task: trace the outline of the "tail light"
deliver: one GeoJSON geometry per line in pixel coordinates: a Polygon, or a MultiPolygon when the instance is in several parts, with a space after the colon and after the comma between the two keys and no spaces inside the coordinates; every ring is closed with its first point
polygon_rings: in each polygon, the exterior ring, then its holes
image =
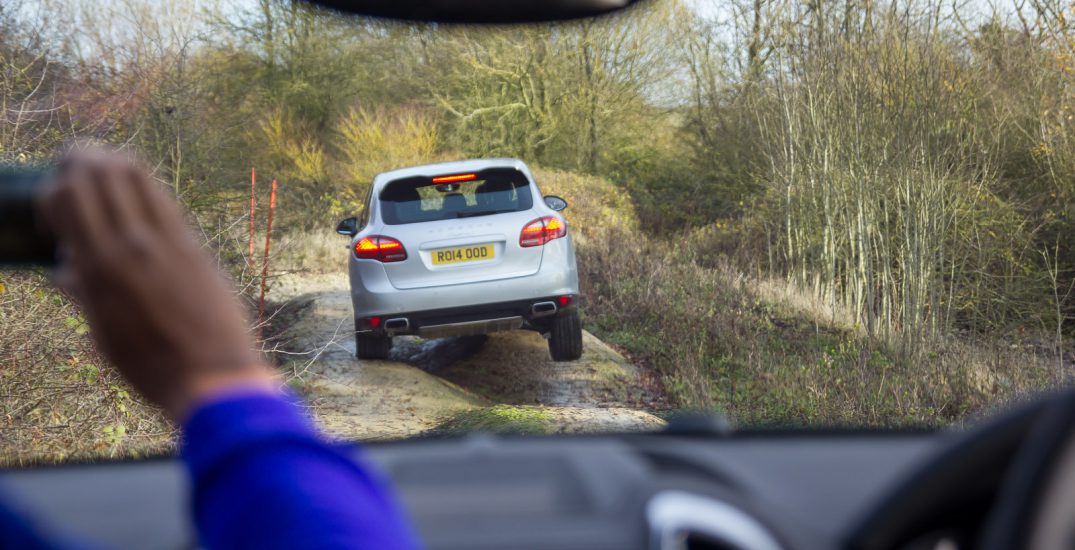
{"type": "Polygon", "coordinates": [[[407,259],[407,254],[405,249],[399,240],[389,237],[375,235],[361,238],[355,245],[354,252],[356,257],[360,259],[368,259],[380,261],[385,263],[402,261],[407,259]]]}
{"type": "Polygon", "coordinates": [[[566,225],[564,221],[557,217],[553,216],[546,216],[535,220],[528,223],[522,230],[519,243],[521,247],[528,247],[541,246],[552,240],[566,236],[566,225]]]}
{"type": "Polygon", "coordinates": [[[432,183],[436,184],[441,183],[446,183],[467,181],[471,181],[477,179],[477,174],[473,173],[468,173],[466,174],[461,174],[441,176],[432,178],[432,183]]]}

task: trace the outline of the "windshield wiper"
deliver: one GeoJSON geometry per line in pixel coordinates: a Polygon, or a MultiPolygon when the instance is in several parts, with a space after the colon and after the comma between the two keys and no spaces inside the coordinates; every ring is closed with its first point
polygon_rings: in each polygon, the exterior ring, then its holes
{"type": "Polygon", "coordinates": [[[514,209],[502,209],[500,210],[490,210],[471,212],[460,212],[456,214],[457,219],[458,218],[476,217],[479,216],[492,215],[502,213],[507,213],[514,212],[514,209]]]}

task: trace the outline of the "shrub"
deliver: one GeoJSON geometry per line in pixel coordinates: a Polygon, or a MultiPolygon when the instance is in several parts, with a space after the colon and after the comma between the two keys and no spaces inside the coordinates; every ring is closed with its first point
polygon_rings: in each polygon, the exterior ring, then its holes
{"type": "Polygon", "coordinates": [[[0,464],[8,465],[142,455],[166,451],[172,447],[174,431],[157,409],[146,404],[93,349],[86,323],[72,303],[36,274],[0,272],[0,326],[4,327],[4,336],[0,341],[0,464]]]}
{"type": "Polygon", "coordinates": [[[337,177],[340,182],[336,187],[338,201],[342,201],[344,209],[334,213],[357,210],[366,199],[370,182],[377,173],[397,168],[431,162],[436,158],[435,154],[438,143],[438,132],[434,119],[423,111],[403,108],[393,111],[352,108],[337,123],[337,146],[340,158],[337,177]]]}
{"type": "Polygon", "coordinates": [[[852,313],[826,308],[811,295],[786,285],[782,293],[773,292],[777,281],[762,282],[719,262],[704,268],[685,246],[614,235],[579,247],[579,263],[586,289],[585,317],[587,329],[658,370],[676,407],[721,410],[743,426],[859,425],[885,427],[913,425],[944,425],[1053,384],[1056,379],[1043,350],[1004,342],[948,338],[922,341],[920,352],[912,356],[894,351],[883,341],[867,336],[852,313]]]}
{"type": "Polygon", "coordinates": [[[538,185],[542,192],[547,195],[557,195],[567,200],[569,207],[563,212],[571,224],[576,236],[580,236],[583,241],[603,235],[606,231],[613,230],[623,233],[635,233],[638,228],[638,222],[630,197],[627,192],[603,178],[562,171],[534,168],[533,172],[538,185]]]}

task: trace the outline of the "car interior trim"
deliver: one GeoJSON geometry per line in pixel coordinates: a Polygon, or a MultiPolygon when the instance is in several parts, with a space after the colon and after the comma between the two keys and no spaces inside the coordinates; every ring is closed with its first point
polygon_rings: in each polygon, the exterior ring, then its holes
{"type": "Polygon", "coordinates": [[[664,491],[653,496],[646,505],[646,518],[651,530],[650,550],[680,550],[686,548],[685,542],[687,533],[696,533],[719,541],[735,549],[750,550],[782,550],[782,546],[764,525],[748,514],[728,503],[682,491],[664,491]]]}

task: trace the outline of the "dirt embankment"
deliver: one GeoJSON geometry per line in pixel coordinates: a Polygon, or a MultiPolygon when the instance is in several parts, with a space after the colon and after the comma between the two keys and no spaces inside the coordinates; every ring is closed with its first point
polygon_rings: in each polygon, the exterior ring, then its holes
{"type": "Polygon", "coordinates": [[[522,330],[484,336],[425,340],[415,337],[398,337],[389,361],[355,360],[351,307],[345,274],[287,277],[275,286],[271,298],[282,306],[271,324],[284,370],[293,376],[293,385],[308,398],[324,427],[331,433],[349,439],[396,439],[439,430],[482,430],[545,433],[650,430],[660,428],[664,421],[646,411],[661,399],[652,378],[589,333],[585,333],[583,359],[573,362],[554,362],[549,359],[546,343],[540,335],[522,330]]]}

